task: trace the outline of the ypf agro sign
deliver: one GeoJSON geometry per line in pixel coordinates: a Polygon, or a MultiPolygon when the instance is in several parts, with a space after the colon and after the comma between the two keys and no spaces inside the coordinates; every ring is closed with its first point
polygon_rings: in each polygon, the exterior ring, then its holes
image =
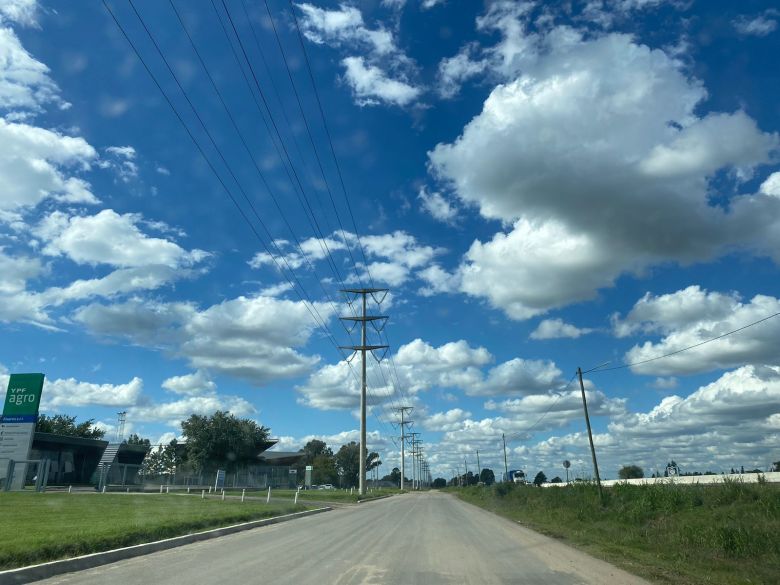
{"type": "MultiPolygon", "coordinates": [[[[44,374],[11,374],[9,381],[2,417],[0,417],[0,484],[2,484],[7,473],[8,463],[11,459],[17,461],[29,459],[29,452],[32,444],[44,380],[44,374]]],[[[11,489],[19,489],[23,488],[26,471],[26,465],[18,465],[15,470],[11,489]]]]}

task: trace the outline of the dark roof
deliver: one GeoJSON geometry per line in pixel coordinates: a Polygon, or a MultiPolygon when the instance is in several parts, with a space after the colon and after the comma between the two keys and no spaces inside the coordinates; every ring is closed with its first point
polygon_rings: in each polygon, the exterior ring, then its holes
{"type": "Polygon", "coordinates": [[[34,432],[33,443],[45,443],[65,445],[77,446],[104,450],[110,442],[104,440],[79,437],[40,432],[34,432]]]}
{"type": "Polygon", "coordinates": [[[279,465],[283,465],[287,464],[290,465],[299,462],[305,455],[305,453],[301,452],[266,451],[258,456],[258,460],[279,465]]]}

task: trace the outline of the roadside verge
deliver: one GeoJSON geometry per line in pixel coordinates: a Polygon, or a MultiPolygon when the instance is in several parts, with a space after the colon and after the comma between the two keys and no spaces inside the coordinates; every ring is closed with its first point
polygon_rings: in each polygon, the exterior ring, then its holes
{"type": "Polygon", "coordinates": [[[200,541],[219,537],[251,529],[288,521],[332,510],[331,506],[242,523],[147,543],[124,547],[112,550],[44,563],[0,572],[0,585],[15,585],[48,578],[56,575],[83,570],[184,545],[200,541]]]}

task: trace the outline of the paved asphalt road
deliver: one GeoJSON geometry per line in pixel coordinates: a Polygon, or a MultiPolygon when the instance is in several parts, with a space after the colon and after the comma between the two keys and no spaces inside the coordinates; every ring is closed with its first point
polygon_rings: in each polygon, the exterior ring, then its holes
{"type": "Polygon", "coordinates": [[[546,537],[441,493],[420,493],[394,497],[189,545],[39,582],[50,584],[138,585],[169,584],[201,585],[212,584],[376,585],[500,584],[551,585],[597,584],[602,585],[649,585],[647,582],[546,537]]]}

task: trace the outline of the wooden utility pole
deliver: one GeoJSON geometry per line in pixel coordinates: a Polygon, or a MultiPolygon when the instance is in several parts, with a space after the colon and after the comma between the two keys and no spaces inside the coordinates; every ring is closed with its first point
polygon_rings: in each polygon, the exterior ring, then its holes
{"type": "Polygon", "coordinates": [[[581,368],[578,367],[577,373],[581,390],[584,411],[588,434],[593,463],[596,480],[600,497],[603,501],[603,495],[599,472],[598,467],[596,454],[592,436],[592,432],[589,417],[584,386],[581,368]]]}

